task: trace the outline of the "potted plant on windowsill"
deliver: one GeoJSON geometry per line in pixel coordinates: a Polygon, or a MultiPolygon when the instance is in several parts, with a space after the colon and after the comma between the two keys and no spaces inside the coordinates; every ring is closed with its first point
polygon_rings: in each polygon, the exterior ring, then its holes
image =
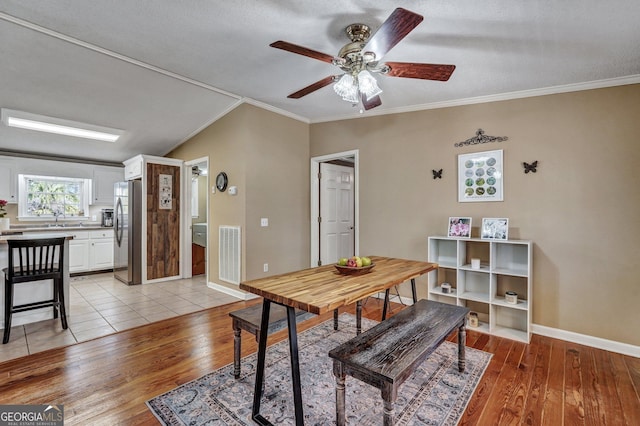
{"type": "Polygon", "coordinates": [[[6,217],[7,212],[6,209],[7,201],[5,200],[0,200],[0,231],[8,230],[10,227],[10,219],[6,217]]]}

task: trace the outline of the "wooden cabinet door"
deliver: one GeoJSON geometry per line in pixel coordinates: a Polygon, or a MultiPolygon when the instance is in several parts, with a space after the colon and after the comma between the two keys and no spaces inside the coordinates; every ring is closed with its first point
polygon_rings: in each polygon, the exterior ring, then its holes
{"type": "Polygon", "coordinates": [[[206,264],[205,260],[206,252],[206,248],[197,244],[192,244],[192,274],[193,276],[205,274],[206,270],[205,266],[206,264]]]}

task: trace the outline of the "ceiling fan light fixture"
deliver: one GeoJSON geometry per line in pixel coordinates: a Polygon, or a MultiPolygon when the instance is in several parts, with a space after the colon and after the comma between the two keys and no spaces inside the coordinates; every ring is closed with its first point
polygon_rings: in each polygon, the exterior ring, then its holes
{"type": "Polygon", "coordinates": [[[335,92],[340,96],[346,101],[354,104],[359,102],[358,95],[358,87],[356,82],[352,76],[348,73],[343,75],[333,87],[335,92]]]}
{"type": "Polygon", "coordinates": [[[358,75],[358,83],[360,92],[366,96],[367,100],[369,100],[374,97],[379,95],[383,92],[378,85],[376,80],[367,70],[361,70],[358,75]]]}

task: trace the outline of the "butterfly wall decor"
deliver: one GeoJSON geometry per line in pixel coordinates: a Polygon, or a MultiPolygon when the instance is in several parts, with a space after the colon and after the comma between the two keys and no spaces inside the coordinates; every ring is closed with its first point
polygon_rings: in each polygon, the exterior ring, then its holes
{"type": "Polygon", "coordinates": [[[441,169],[437,171],[436,170],[432,170],[433,175],[433,179],[437,179],[437,178],[441,179],[442,177],[443,169],[441,169]]]}
{"type": "Polygon", "coordinates": [[[530,164],[526,162],[523,162],[524,172],[526,174],[530,172],[535,173],[537,172],[538,161],[536,160],[530,164]]]}

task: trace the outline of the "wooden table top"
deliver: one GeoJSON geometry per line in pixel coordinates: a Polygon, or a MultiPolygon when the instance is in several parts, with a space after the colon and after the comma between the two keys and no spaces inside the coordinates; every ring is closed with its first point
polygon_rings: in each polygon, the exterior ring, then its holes
{"type": "Polygon", "coordinates": [[[307,311],[316,314],[322,314],[353,303],[436,269],[438,265],[434,263],[376,256],[370,256],[371,260],[375,265],[370,272],[360,275],[343,275],[339,273],[333,264],[251,280],[240,283],[240,289],[253,293],[275,302],[307,311]]]}

